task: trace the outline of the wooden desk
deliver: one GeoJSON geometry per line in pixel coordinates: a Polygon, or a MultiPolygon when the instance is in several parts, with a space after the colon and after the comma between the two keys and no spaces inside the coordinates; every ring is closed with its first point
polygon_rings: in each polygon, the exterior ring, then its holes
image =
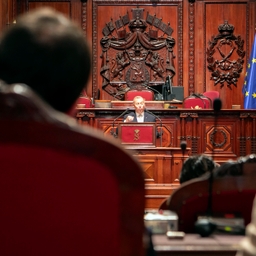
{"type": "Polygon", "coordinates": [[[152,239],[153,241],[154,247],[158,256],[186,256],[188,255],[193,256],[197,255],[198,256],[235,256],[237,251],[240,248],[239,243],[244,236],[220,235],[213,235],[209,237],[204,238],[199,235],[195,234],[186,234],[184,239],[169,239],[164,235],[153,235],[152,239]]]}
{"type": "Polygon", "coordinates": [[[177,147],[140,147],[136,146],[134,147],[130,146],[126,148],[138,159],[141,164],[144,171],[145,177],[146,209],[158,209],[163,200],[168,197],[172,192],[175,189],[179,186],[179,177],[181,166],[182,168],[183,160],[187,158],[189,153],[190,153],[190,149],[185,150],[184,155],[181,149],[177,147]]]}
{"type": "MultiPolygon", "coordinates": [[[[172,157],[168,150],[171,148],[179,148],[181,141],[186,141],[187,147],[191,149],[190,154],[206,154],[213,157],[215,161],[221,164],[231,159],[236,160],[238,157],[247,155],[252,153],[256,153],[256,110],[223,109],[219,112],[217,119],[215,112],[211,109],[160,109],[160,103],[153,102],[149,110],[160,118],[163,132],[162,140],[156,138],[156,146],[158,150],[147,151],[137,150],[136,156],[142,164],[145,171],[146,177],[147,208],[156,208],[168,193],[170,194],[179,184],[178,179],[182,161],[180,156],[172,157]],[[172,177],[172,179],[167,178],[160,182],[162,173],[166,177],[172,177]],[[160,148],[161,144],[166,151],[160,148]],[[171,161],[172,167],[169,166],[171,161]]],[[[79,123],[83,125],[89,125],[96,129],[101,131],[107,136],[111,136],[113,129],[113,120],[119,116],[127,109],[126,102],[121,103],[117,102],[120,106],[115,105],[116,108],[91,108],[77,109],[76,117],[79,123]]],[[[114,126],[118,128],[118,123],[123,122],[123,118],[121,117],[115,120],[114,126]]],[[[160,126],[159,120],[157,120],[156,127],[160,126]]]]}
{"type": "MultiPolygon", "coordinates": [[[[226,162],[230,159],[236,159],[240,156],[244,156],[252,153],[256,153],[256,110],[232,109],[224,109],[219,112],[216,119],[216,113],[211,109],[160,109],[152,105],[151,111],[161,119],[163,132],[162,143],[162,147],[179,147],[181,141],[187,141],[187,147],[191,148],[192,154],[203,154],[214,155],[214,160],[220,163],[226,162]]],[[[113,126],[113,120],[123,112],[127,108],[124,102],[123,105],[116,108],[93,108],[77,109],[76,115],[77,121],[84,125],[89,125],[100,130],[105,134],[111,134],[113,126]]],[[[122,122],[122,117],[115,121],[115,125],[118,125],[118,122],[122,122]]],[[[157,140],[157,146],[160,146],[160,140],[157,140]]],[[[159,126],[159,120],[155,123],[159,126]]]]}

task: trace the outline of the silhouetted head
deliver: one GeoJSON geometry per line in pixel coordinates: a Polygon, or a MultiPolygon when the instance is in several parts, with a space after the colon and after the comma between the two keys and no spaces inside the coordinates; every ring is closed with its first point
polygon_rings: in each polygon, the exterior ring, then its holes
{"type": "Polygon", "coordinates": [[[194,178],[197,178],[201,176],[207,172],[211,172],[214,168],[218,166],[212,159],[211,157],[201,154],[203,155],[197,155],[191,156],[185,160],[180,173],[180,183],[190,180],[194,178]]]}
{"type": "Polygon", "coordinates": [[[19,83],[25,83],[30,87],[49,104],[56,109],[64,112],[68,111],[78,97],[80,93],[87,83],[91,65],[89,48],[88,47],[81,29],[64,15],[49,8],[42,8],[27,13],[19,17],[16,24],[12,26],[3,33],[0,44],[0,78],[8,84],[19,83]]]}

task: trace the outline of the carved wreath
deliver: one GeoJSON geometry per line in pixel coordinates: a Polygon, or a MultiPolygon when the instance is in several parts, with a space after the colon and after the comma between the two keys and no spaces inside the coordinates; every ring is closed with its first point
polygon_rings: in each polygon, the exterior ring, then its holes
{"type": "Polygon", "coordinates": [[[237,86],[237,82],[243,69],[244,60],[245,52],[243,48],[244,46],[244,41],[241,36],[237,36],[233,35],[234,27],[226,21],[218,27],[220,33],[209,41],[209,46],[206,53],[207,55],[208,69],[211,73],[211,80],[215,80],[214,85],[220,84],[220,87],[223,87],[226,81],[228,87],[231,89],[231,85],[237,86]],[[215,58],[218,52],[221,59],[215,58]],[[234,52],[236,49],[237,56],[235,56],[234,52]]]}
{"type": "Polygon", "coordinates": [[[218,148],[222,148],[227,142],[227,136],[225,132],[221,130],[218,131],[216,128],[210,135],[210,141],[213,147],[218,148]],[[223,141],[220,143],[216,143],[218,142],[214,141],[215,137],[218,132],[222,134],[223,136],[223,141]]]}

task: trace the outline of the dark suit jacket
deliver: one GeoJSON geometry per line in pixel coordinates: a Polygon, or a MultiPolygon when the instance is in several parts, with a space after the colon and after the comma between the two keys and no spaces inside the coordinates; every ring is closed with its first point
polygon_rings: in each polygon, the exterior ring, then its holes
{"type": "MultiPolygon", "coordinates": [[[[155,116],[152,115],[152,114],[145,112],[144,113],[144,122],[156,122],[156,120],[155,116]]],[[[124,121],[127,117],[128,116],[133,116],[134,118],[132,122],[137,122],[137,118],[135,112],[130,112],[132,113],[129,113],[124,116],[124,121]]]]}

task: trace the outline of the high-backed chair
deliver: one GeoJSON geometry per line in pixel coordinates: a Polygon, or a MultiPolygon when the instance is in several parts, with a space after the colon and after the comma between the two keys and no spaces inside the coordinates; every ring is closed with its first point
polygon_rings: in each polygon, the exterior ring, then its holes
{"type": "Polygon", "coordinates": [[[84,104],[85,109],[86,108],[90,108],[92,106],[90,98],[86,96],[81,96],[77,99],[76,104],[76,105],[79,104],[84,104]]]}
{"type": "Polygon", "coordinates": [[[203,93],[203,95],[211,99],[212,103],[213,103],[215,99],[220,97],[220,95],[219,91],[207,91],[203,93]]]}
{"type": "MultiPolygon", "coordinates": [[[[212,205],[211,209],[213,215],[223,216],[226,214],[237,214],[243,218],[246,226],[250,221],[253,202],[256,192],[256,163],[246,163],[243,167],[243,175],[231,176],[229,175],[221,177],[214,177],[212,185],[212,205]]],[[[195,233],[194,225],[198,216],[207,214],[209,198],[209,173],[199,178],[196,178],[189,181],[185,182],[175,191],[171,195],[168,199],[166,204],[164,201],[161,206],[164,209],[168,209],[177,213],[179,221],[179,230],[188,233],[195,233]]]]}
{"type": "Polygon", "coordinates": [[[18,85],[0,85],[0,212],[0,255],[24,255],[28,256],[37,255],[53,256],[90,255],[126,256],[143,255],[142,242],[142,237],[144,230],[144,181],[143,172],[138,162],[120,146],[92,129],[79,126],[74,119],[54,110],[47,105],[26,86],[18,85]]]}
{"type": "Polygon", "coordinates": [[[196,109],[208,109],[212,108],[212,103],[210,99],[209,98],[202,95],[198,95],[194,94],[196,95],[191,95],[185,98],[183,102],[183,108],[196,109]]]}
{"type": "Polygon", "coordinates": [[[85,96],[80,96],[76,101],[71,108],[71,109],[66,113],[71,116],[75,116],[76,112],[76,109],[79,108],[88,108],[92,107],[92,102],[89,97],[85,96]]]}
{"type": "Polygon", "coordinates": [[[133,100],[135,96],[140,96],[144,98],[145,100],[149,101],[153,101],[154,99],[154,95],[153,91],[145,89],[141,90],[130,90],[125,93],[125,100],[130,101],[132,101],[133,100]]]}

